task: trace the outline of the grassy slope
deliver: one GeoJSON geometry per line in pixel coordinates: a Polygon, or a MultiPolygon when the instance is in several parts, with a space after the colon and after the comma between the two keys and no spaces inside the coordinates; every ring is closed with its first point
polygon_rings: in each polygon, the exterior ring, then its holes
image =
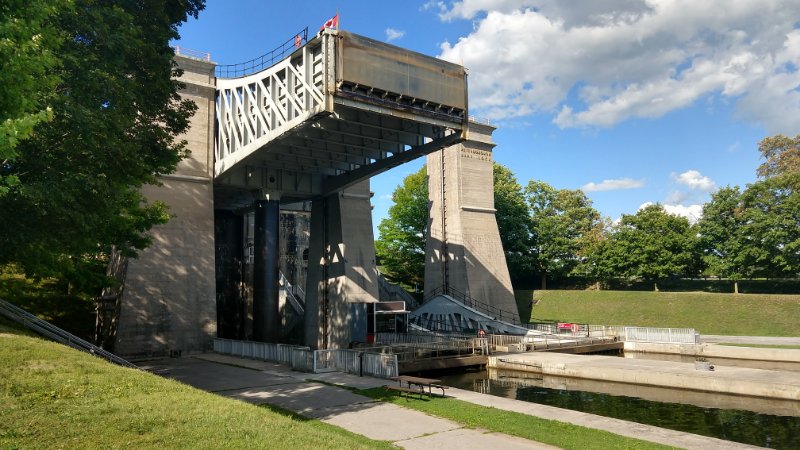
{"type": "Polygon", "coordinates": [[[216,396],[167,379],[134,370],[117,367],[89,355],[18,332],[6,322],[0,323],[0,448],[281,448],[304,449],[337,448],[393,448],[388,443],[372,440],[314,420],[307,420],[291,414],[216,396]]]}
{"type": "MultiPolygon", "coordinates": [[[[594,324],[648,326],[659,327],[694,328],[703,334],[770,336],[800,336],[800,329],[797,325],[800,314],[800,295],[720,294],[684,292],[674,293],[660,292],[604,291],[538,291],[534,293],[537,303],[533,309],[533,318],[540,320],[553,320],[594,324]]],[[[531,297],[531,291],[517,291],[517,300],[521,307],[527,307],[531,297]]]]}
{"type": "Polygon", "coordinates": [[[91,341],[95,325],[95,303],[88,295],[68,295],[56,281],[51,279],[35,280],[26,277],[9,266],[0,266],[0,299],[10,302],[43,319],[84,339],[91,341]]]}
{"type": "Polygon", "coordinates": [[[449,419],[469,427],[507,434],[533,440],[566,449],[586,450],[595,449],[663,449],[671,447],[621,436],[605,431],[587,428],[567,423],[535,417],[523,414],[469,403],[451,398],[434,398],[427,400],[408,400],[392,394],[381,388],[357,391],[360,393],[375,398],[422,411],[431,415],[449,419]]]}

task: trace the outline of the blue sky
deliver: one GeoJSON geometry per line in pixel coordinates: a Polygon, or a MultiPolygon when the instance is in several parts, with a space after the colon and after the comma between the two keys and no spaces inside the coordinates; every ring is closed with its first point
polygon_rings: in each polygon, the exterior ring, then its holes
{"type": "MultiPolygon", "coordinates": [[[[214,61],[223,65],[242,62],[267,52],[307,26],[311,34],[338,11],[340,28],[464,65],[469,70],[471,115],[489,118],[496,127],[494,158],[511,169],[523,186],[530,180],[542,180],[558,188],[583,189],[603,215],[614,220],[637,211],[643,204],[660,202],[673,212],[697,219],[702,205],[718,187],[752,183],[759,160],[757,144],[762,138],[779,133],[794,136],[800,132],[800,2],[745,0],[589,0],[565,2],[556,0],[370,1],[304,1],[284,2],[209,0],[205,11],[180,28],[182,47],[210,52],[214,61]]],[[[405,176],[419,169],[424,160],[414,161],[372,179],[375,227],[391,205],[390,194],[405,176]]]]}

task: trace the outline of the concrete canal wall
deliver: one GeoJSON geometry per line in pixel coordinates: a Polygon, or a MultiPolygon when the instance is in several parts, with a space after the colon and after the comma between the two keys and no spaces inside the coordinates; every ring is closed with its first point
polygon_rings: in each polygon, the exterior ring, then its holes
{"type": "Polygon", "coordinates": [[[624,342],[624,352],[658,353],[710,358],[723,358],[762,361],[772,361],[800,363],[800,349],[757,348],[753,347],[743,347],[713,344],[676,344],[633,342],[624,342]]]}
{"type": "Polygon", "coordinates": [[[716,367],[714,371],[696,370],[694,364],[677,362],[637,359],[629,359],[610,356],[574,355],[539,352],[533,352],[489,357],[487,366],[491,368],[539,373],[552,376],[578,378],[640,385],[653,386],[746,396],[793,400],[800,400],[800,373],[737,367],[716,367]]]}

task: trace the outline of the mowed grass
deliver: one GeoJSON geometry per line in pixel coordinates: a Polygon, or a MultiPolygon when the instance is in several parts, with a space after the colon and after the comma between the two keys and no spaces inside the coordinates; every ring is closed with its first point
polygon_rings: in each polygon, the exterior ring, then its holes
{"type": "Polygon", "coordinates": [[[6,322],[0,321],[0,448],[48,449],[173,448],[221,449],[225,448],[316,449],[339,448],[343,449],[394,448],[388,442],[374,441],[315,420],[309,420],[281,410],[256,406],[204,392],[162,377],[112,365],[98,358],[20,332],[6,322]]]}
{"type": "MultiPolygon", "coordinates": [[[[538,290],[532,293],[537,303],[533,306],[532,316],[533,320],[549,320],[606,325],[616,325],[685,328],[693,328],[703,334],[754,336],[800,336],[800,295],[724,294],[689,292],[582,291],[577,290],[538,290]]],[[[517,301],[523,315],[530,304],[532,291],[517,291],[517,301]]]]}
{"type": "Polygon", "coordinates": [[[415,399],[408,400],[393,394],[382,388],[374,388],[355,391],[367,396],[424,412],[431,415],[449,419],[470,428],[474,428],[507,434],[548,444],[565,449],[587,450],[598,449],[666,449],[671,447],[618,435],[608,432],[584,427],[554,420],[545,419],[515,412],[473,404],[452,398],[432,398],[423,400],[415,399]]]}

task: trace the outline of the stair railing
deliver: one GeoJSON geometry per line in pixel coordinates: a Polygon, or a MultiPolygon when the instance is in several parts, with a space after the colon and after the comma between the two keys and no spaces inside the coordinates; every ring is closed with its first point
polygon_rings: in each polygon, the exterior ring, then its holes
{"type": "Polygon", "coordinates": [[[84,351],[107,360],[118,365],[130,368],[139,369],[137,366],[118,356],[86,341],[60,328],[55,326],[4,300],[0,299],[0,314],[17,323],[22,325],[38,334],[73,348],[84,351]]]}

